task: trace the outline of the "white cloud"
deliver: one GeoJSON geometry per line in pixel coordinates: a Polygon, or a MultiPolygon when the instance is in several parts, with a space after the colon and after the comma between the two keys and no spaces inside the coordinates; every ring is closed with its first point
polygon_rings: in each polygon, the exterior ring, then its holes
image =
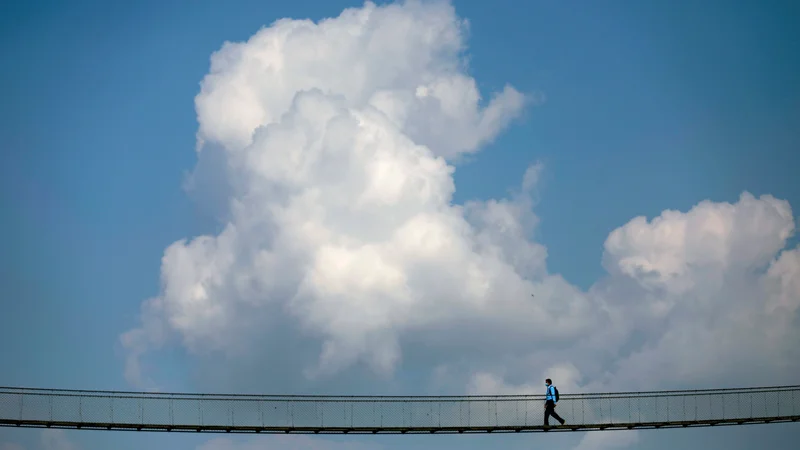
{"type": "Polygon", "coordinates": [[[488,372],[479,372],[472,374],[466,392],[471,395],[509,395],[540,394],[545,391],[545,379],[550,378],[559,382],[555,384],[560,391],[575,393],[581,391],[580,382],[581,375],[579,371],[572,363],[564,362],[550,366],[538,373],[539,377],[525,377],[535,381],[536,385],[527,382],[520,384],[510,384],[501,376],[496,373],[488,372]]]}
{"type": "MultiPolygon", "coordinates": [[[[296,101],[299,93],[317,90],[342,102],[336,106],[364,111],[370,107],[377,108],[387,120],[418,144],[428,146],[435,154],[449,157],[464,152],[473,152],[482,144],[491,140],[522,108],[525,97],[508,85],[494,96],[484,109],[477,108],[481,99],[474,80],[464,72],[465,61],[458,56],[465,46],[466,22],[456,17],[452,6],[445,1],[425,2],[413,1],[379,7],[369,1],[361,8],[346,9],[340,16],[315,23],[308,20],[280,20],[261,30],[244,43],[228,43],[212,57],[210,74],[204,79],[196,103],[200,125],[199,138],[202,142],[218,142],[231,152],[241,151],[251,145],[256,137],[254,130],[269,124],[278,124],[296,101]]],[[[303,143],[284,150],[288,157],[305,149],[303,143]]]]}
{"type": "MultiPolygon", "coordinates": [[[[570,383],[577,379],[584,379],[576,390],[650,389],[660,386],[731,384],[743,385],[781,383],[796,379],[798,364],[800,285],[799,249],[781,251],[796,228],[789,204],[769,196],[755,197],[745,192],[735,204],[703,201],[687,212],[667,211],[651,221],[638,217],[611,233],[605,244],[604,264],[610,275],[595,284],[586,295],[593,304],[602,306],[608,317],[607,325],[596,329],[591,340],[574,342],[570,347],[549,352],[535,351],[510,371],[540,373],[532,369],[546,367],[555,355],[574,364],[579,372],[563,378],[570,383]]],[[[555,382],[560,379],[551,368],[555,382]]]]}
{"type": "Polygon", "coordinates": [[[794,227],[789,204],[769,196],[758,199],[749,194],[743,194],[738,204],[702,202],[686,213],[668,210],[649,223],[643,217],[639,217],[611,233],[605,244],[606,254],[606,268],[612,273],[625,275],[633,278],[641,285],[651,291],[662,290],[670,294],[684,294],[705,288],[716,289],[723,280],[723,275],[732,271],[741,271],[764,266],[783,248],[794,227]]]}
{"type": "Polygon", "coordinates": [[[793,320],[800,304],[800,290],[797,283],[796,249],[779,253],[796,229],[789,204],[769,196],[755,197],[745,192],[735,204],[702,202],[686,213],[667,211],[649,223],[638,217],[612,233],[606,242],[606,266],[612,275],[610,280],[592,292],[613,305],[623,330],[647,330],[647,340],[640,349],[618,363],[618,378],[638,384],[677,379],[689,382],[732,376],[743,382],[747,378],[764,380],[764,376],[783,378],[792,373],[784,363],[798,342],[798,327],[793,320]]]}
{"type": "Polygon", "coordinates": [[[629,447],[639,442],[639,436],[638,431],[604,431],[602,432],[594,432],[586,433],[578,445],[573,450],[609,450],[629,447]]]}
{"type": "Polygon", "coordinates": [[[41,442],[43,450],[77,450],[77,446],[68,438],[64,430],[54,429],[49,429],[41,431],[41,442]]]}
{"type": "Polygon", "coordinates": [[[129,355],[125,375],[133,382],[143,382],[140,358],[167,342],[177,340],[193,353],[257,354],[268,340],[292,341],[288,335],[265,337],[273,326],[320,342],[314,354],[299,352],[291,358],[302,361],[308,377],[320,379],[362,365],[388,377],[409,359],[422,361],[439,382],[476,392],[543,392],[543,378],[552,377],[562,392],[719,383],[748,384],[790,379],[799,373],[800,250],[784,249],[796,226],[789,203],[767,196],[742,195],[737,203],[702,202],[687,212],[667,210],[653,220],[637,217],[608,235],[603,263],[609,274],[585,292],[546,270],[547,248],[529,239],[539,220],[532,211],[541,165],[530,167],[512,198],[453,205],[453,159],[491,141],[520,111],[526,101],[510,87],[481,109],[475,82],[466,73],[462,59],[465,26],[448,3],[412,2],[378,7],[369,3],[322,22],[280,20],[243,43],[227,44],[215,55],[196,101],[201,160],[210,149],[222,152],[224,164],[218,167],[230,193],[228,217],[221,233],[177,242],[166,249],[162,262],[162,292],[143,306],[142,325],[121,337],[129,355]]]}
{"type": "Polygon", "coordinates": [[[401,361],[400,335],[465,320],[487,320],[520,335],[557,338],[579,334],[596,314],[583,296],[559,277],[549,277],[544,270],[545,248],[525,239],[536,220],[526,203],[539,169],[534,167],[526,176],[519,201],[473,202],[463,207],[451,205],[453,169],[444,158],[471,151],[492,138],[521,109],[522,97],[509,87],[481,111],[474,81],[464,73],[459,53],[463,46],[463,25],[448,3],[413,2],[379,7],[369,3],[319,23],[283,20],[261,30],[246,43],[228,44],[212,58],[212,70],[197,98],[201,143],[223,146],[234,195],[230,201],[230,220],[221,234],[176,242],[166,250],[162,265],[163,293],[143,306],[143,326],[122,336],[129,350],[127,379],[138,380],[139,357],[150,347],[162,344],[169,333],[177,334],[189,349],[233,352],[258,324],[259,315],[289,314],[307,334],[324,339],[317,366],[309,368],[308,375],[330,374],[362,361],[380,373],[391,373],[401,361]],[[530,300],[533,289],[541,293],[538,300],[530,300]],[[553,296],[562,299],[557,303],[544,301],[553,296]]]}
{"type": "Polygon", "coordinates": [[[301,435],[294,435],[292,436],[265,436],[258,439],[253,439],[239,442],[226,438],[219,438],[213,439],[197,447],[196,450],[288,450],[377,450],[383,447],[377,444],[366,444],[355,441],[347,441],[340,442],[329,440],[314,438],[301,435]]]}

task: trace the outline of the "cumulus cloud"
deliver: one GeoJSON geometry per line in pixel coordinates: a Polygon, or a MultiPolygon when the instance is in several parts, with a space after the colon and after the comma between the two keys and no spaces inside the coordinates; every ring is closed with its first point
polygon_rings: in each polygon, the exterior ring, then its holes
{"type": "MultiPolygon", "coordinates": [[[[203,81],[196,103],[200,127],[198,135],[201,143],[217,142],[233,153],[254,146],[259,128],[282,123],[285,115],[297,107],[298,95],[318,89],[332,108],[345,108],[344,118],[355,112],[380,111],[381,117],[417,144],[425,146],[437,156],[451,157],[460,153],[476,151],[480,145],[490,141],[519,113],[525,101],[524,96],[510,86],[495,94],[485,107],[480,108],[481,96],[474,81],[465,71],[465,60],[460,57],[465,45],[467,22],[458,18],[448,1],[424,2],[413,0],[379,7],[369,1],[361,8],[346,9],[340,16],[315,23],[308,20],[280,20],[261,30],[244,43],[228,43],[212,57],[210,72],[203,81]]],[[[305,161],[314,164],[306,146],[295,141],[292,150],[284,149],[284,162],[289,164],[292,155],[307,154],[305,161]]],[[[307,110],[299,115],[324,126],[331,117],[306,117],[307,110]]],[[[295,129],[294,137],[301,138],[303,131],[295,129]]],[[[291,176],[300,175],[295,166],[291,176]]]]}
{"type": "MultiPolygon", "coordinates": [[[[606,326],[596,329],[591,340],[574,342],[566,353],[579,371],[563,378],[568,383],[582,379],[576,390],[649,389],[659,386],[693,386],[712,383],[747,385],[797,381],[798,360],[800,288],[798,284],[798,249],[784,248],[796,229],[789,203],[767,195],[758,198],[744,192],[736,203],[701,202],[686,212],[666,211],[651,221],[639,216],[612,232],[606,241],[603,262],[610,275],[595,284],[586,294],[593,304],[601,305],[608,319],[606,326]]],[[[516,372],[548,367],[546,361],[559,352],[539,352],[516,364],[516,372]]]]}
{"type": "Polygon", "coordinates": [[[687,213],[668,210],[650,222],[643,217],[637,217],[623,227],[613,231],[606,241],[606,268],[612,273],[628,276],[649,291],[661,291],[665,294],[679,294],[694,293],[705,287],[715,290],[723,283],[725,274],[763,267],[784,247],[795,228],[789,204],[769,196],[758,199],[746,192],[737,204],[702,202],[687,213]]]}
{"type": "Polygon", "coordinates": [[[453,168],[446,159],[474,150],[494,137],[520,110],[525,99],[510,86],[482,107],[474,80],[466,74],[462,57],[465,25],[447,2],[410,2],[378,7],[371,3],[321,22],[282,20],[260,31],[245,43],[227,44],[212,57],[212,67],[197,98],[200,146],[222,146],[232,192],[229,220],[221,234],[176,242],[166,250],[162,263],[163,292],[143,306],[143,326],[122,336],[129,353],[127,376],[132,380],[139,378],[139,358],[148,348],[162,344],[167,334],[177,334],[189,350],[235,351],[258,315],[288,314],[304,332],[323,339],[318,364],[309,368],[308,375],[332,373],[360,361],[383,373],[392,373],[401,359],[400,334],[464,320],[480,320],[503,325],[513,332],[544,337],[573,335],[586,327],[594,313],[584,297],[559,278],[546,275],[544,247],[526,239],[535,219],[527,204],[539,168],[527,172],[518,199],[453,205],[453,168]],[[548,295],[562,296],[560,302],[545,302],[548,295]],[[530,291],[542,292],[539,300],[531,300],[530,291]]]}
{"type": "Polygon", "coordinates": [[[800,299],[796,261],[798,249],[782,251],[796,228],[789,203],[767,195],[758,198],[744,192],[737,203],[701,202],[686,213],[668,211],[649,222],[639,217],[611,233],[606,243],[605,264],[611,274],[610,280],[597,286],[593,293],[617,310],[623,335],[637,331],[648,330],[638,348],[618,364],[619,376],[638,384],[637,379],[649,382],[679,379],[689,382],[736,376],[743,381],[766,369],[767,373],[756,377],[772,376],[785,379],[794,354],[799,335],[796,318],[800,299]]]}
{"type": "Polygon", "coordinates": [[[291,341],[288,332],[313,342],[313,353],[299,353],[307,378],[320,380],[356,366],[390,377],[409,358],[417,358],[438,382],[472,393],[543,392],[543,378],[552,377],[563,392],[719,382],[746,384],[793,378],[799,372],[800,250],[785,248],[796,227],[790,205],[784,200],[745,193],[734,203],[704,201],[685,212],[668,210],[652,220],[638,216],[609,234],[602,261],[609,274],[584,292],[546,269],[547,249],[530,238],[539,220],[533,211],[541,165],[532,165],[509,198],[454,204],[453,160],[492,141],[523,109],[527,98],[509,86],[484,103],[464,63],[466,25],[447,2],[410,2],[380,6],[370,3],[319,22],[282,19],[262,29],[245,42],[225,44],[215,55],[196,101],[200,165],[209,152],[216,152],[211,166],[227,195],[224,228],[218,233],[175,242],[165,250],[161,266],[162,291],[143,304],[141,325],[121,336],[128,353],[126,376],[133,383],[145,383],[141,358],[168,342],[178,342],[195,354],[253,355],[265,351],[267,341],[291,341]],[[436,355],[424,361],[420,349],[436,355]],[[271,329],[286,333],[265,338],[271,329]]]}

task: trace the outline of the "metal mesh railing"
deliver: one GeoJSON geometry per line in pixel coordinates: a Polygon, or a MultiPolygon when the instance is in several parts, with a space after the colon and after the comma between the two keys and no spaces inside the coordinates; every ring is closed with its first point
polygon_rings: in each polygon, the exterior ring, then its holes
{"type": "MultiPolygon", "coordinates": [[[[489,431],[531,431],[543,429],[544,398],[540,395],[408,397],[238,395],[186,394],[0,388],[0,426],[54,426],[59,427],[190,431],[313,432],[454,432],[489,431]]],[[[555,411],[566,420],[566,425],[555,429],[579,430],[704,425],[783,421],[797,421],[800,414],[800,385],[762,388],[562,395],[555,411]]],[[[559,425],[551,418],[551,425],[559,425]]]]}

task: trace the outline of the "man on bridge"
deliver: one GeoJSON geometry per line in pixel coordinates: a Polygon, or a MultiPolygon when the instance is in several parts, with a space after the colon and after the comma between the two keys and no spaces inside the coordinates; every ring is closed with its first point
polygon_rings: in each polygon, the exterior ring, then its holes
{"type": "Polygon", "coordinates": [[[557,388],[552,385],[552,381],[549,378],[545,380],[546,386],[546,391],[544,421],[544,426],[549,428],[549,417],[552,416],[559,421],[562,426],[566,421],[555,412],[555,406],[558,399],[557,388]]]}

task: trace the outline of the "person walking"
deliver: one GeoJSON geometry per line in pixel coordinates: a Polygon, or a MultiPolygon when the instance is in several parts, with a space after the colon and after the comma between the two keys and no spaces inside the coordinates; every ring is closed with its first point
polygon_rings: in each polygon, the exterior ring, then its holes
{"type": "Polygon", "coordinates": [[[558,400],[556,387],[552,385],[552,381],[548,378],[545,382],[546,386],[545,408],[544,419],[544,426],[549,428],[549,417],[552,416],[563,425],[566,421],[555,412],[555,407],[558,400]]]}

